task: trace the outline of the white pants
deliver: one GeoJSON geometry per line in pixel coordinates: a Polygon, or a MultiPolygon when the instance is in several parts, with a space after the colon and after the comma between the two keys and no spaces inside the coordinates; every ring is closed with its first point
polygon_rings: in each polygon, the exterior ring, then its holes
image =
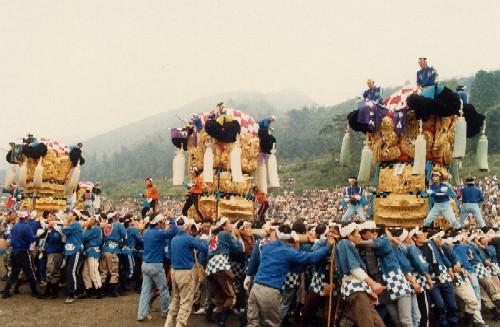
{"type": "Polygon", "coordinates": [[[97,289],[101,288],[102,284],[100,275],[99,270],[99,258],[93,257],[87,257],[85,260],[83,270],[83,278],[85,289],[89,289],[93,287],[93,286],[97,289]]]}

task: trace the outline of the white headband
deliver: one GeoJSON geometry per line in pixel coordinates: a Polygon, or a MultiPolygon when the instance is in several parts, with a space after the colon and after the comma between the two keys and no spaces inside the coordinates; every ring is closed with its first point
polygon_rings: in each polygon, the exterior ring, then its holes
{"type": "Polygon", "coordinates": [[[296,232],[294,231],[293,231],[289,234],[284,233],[277,231],[277,235],[280,240],[289,240],[294,239],[292,240],[296,241],[298,240],[298,236],[296,232]]]}
{"type": "Polygon", "coordinates": [[[346,237],[357,229],[357,224],[355,223],[351,223],[341,228],[340,231],[341,237],[346,237]]]}
{"type": "Polygon", "coordinates": [[[220,228],[226,224],[229,220],[227,217],[223,217],[217,222],[216,227],[216,228],[220,228]]]}
{"type": "Polygon", "coordinates": [[[431,236],[431,240],[432,238],[433,240],[439,237],[440,238],[442,238],[445,234],[445,232],[443,231],[441,231],[431,236]]]}
{"type": "Polygon", "coordinates": [[[372,230],[377,229],[376,223],[374,221],[368,220],[359,225],[359,229],[360,231],[365,230],[372,230]]]}

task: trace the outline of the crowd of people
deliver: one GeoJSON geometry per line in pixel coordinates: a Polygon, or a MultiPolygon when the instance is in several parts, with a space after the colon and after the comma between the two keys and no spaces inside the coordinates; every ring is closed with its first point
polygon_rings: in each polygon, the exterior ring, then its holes
{"type": "MultiPolygon", "coordinates": [[[[293,320],[305,326],[317,326],[337,323],[361,326],[426,326],[432,318],[442,326],[456,326],[460,320],[474,326],[485,326],[484,314],[499,319],[500,287],[498,280],[499,238],[496,214],[498,202],[498,182],[494,175],[478,182],[467,180],[466,186],[454,190],[462,199],[462,212],[466,209],[466,199],[472,194],[464,188],[473,187],[483,194],[477,204],[484,221],[480,224],[475,210],[468,213],[468,220],[457,219],[461,226],[445,234],[425,223],[423,229],[387,229],[369,220],[356,224],[352,216],[340,223],[349,206],[370,192],[356,186],[355,179],[348,187],[297,193],[289,191],[266,200],[268,207],[266,223],[261,229],[245,221],[231,222],[226,217],[216,221],[205,219],[197,223],[182,214],[183,202],[179,199],[151,200],[147,196],[159,197],[151,178],[146,180],[147,210],[99,212],[92,215],[87,211],[49,212],[38,213],[12,210],[1,218],[0,247],[6,273],[2,299],[20,292],[21,280],[25,280],[35,298],[58,298],[64,286],[67,304],[86,298],[117,297],[133,289],[140,293],[137,317],[139,321],[152,320],[151,304],[155,297],[160,297],[161,315],[166,321],[166,326],[186,326],[191,314],[205,314],[206,319],[224,327],[229,315],[236,315],[241,326],[289,326],[293,320]]],[[[444,197],[443,189],[438,174],[433,174],[435,193],[431,182],[428,192],[431,197],[444,197]]],[[[262,210],[257,204],[256,215],[262,210]]]]}

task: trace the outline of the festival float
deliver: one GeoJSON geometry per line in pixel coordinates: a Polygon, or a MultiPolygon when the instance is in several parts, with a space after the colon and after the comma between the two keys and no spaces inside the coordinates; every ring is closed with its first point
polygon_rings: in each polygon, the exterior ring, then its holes
{"type": "MultiPolygon", "coordinates": [[[[442,84],[423,88],[405,86],[380,103],[369,101],[359,101],[357,109],[348,114],[348,127],[341,146],[340,164],[345,166],[350,162],[351,146],[351,132],[359,132],[365,135],[357,181],[366,185],[373,181],[373,188],[369,202],[369,212],[376,223],[396,227],[408,227],[421,226],[432,205],[426,192],[432,171],[440,171],[445,182],[457,185],[461,184],[460,175],[462,160],[465,156],[467,139],[480,135],[476,154],[477,165],[480,171],[488,171],[486,127],[485,116],[477,112],[472,104],[463,102],[467,99],[442,84]]],[[[450,188],[450,195],[456,200],[451,203],[458,217],[458,204],[457,197],[450,188]]],[[[443,217],[439,217],[435,224],[442,228],[448,228],[447,223],[443,217]]]]}
{"type": "MultiPolygon", "coordinates": [[[[240,220],[252,221],[254,214],[254,196],[251,189],[255,184],[261,192],[267,193],[268,187],[279,187],[276,153],[276,140],[270,133],[270,129],[260,126],[254,118],[239,110],[220,107],[218,111],[217,110],[195,115],[180,128],[171,128],[171,136],[172,142],[176,148],[173,163],[173,185],[187,185],[185,181],[186,167],[202,169],[203,187],[203,192],[199,200],[199,207],[204,216],[215,220],[224,216],[233,221],[240,220]]],[[[188,217],[196,220],[200,219],[193,206],[188,211],[188,217]]]]}
{"type": "Polygon", "coordinates": [[[48,210],[55,211],[66,211],[66,201],[76,189],[80,178],[80,167],[85,161],[82,156],[81,145],[75,146],[67,146],[59,142],[45,138],[36,139],[30,134],[19,143],[10,142],[10,149],[5,157],[10,166],[7,171],[3,187],[7,188],[14,183],[25,192],[18,209],[44,211],[48,210]]]}

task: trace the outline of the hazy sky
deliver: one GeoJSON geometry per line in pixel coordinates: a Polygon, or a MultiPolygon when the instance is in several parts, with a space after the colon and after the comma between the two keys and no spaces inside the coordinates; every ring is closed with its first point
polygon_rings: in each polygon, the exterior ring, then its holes
{"type": "Polygon", "coordinates": [[[21,136],[27,131],[68,142],[93,135],[158,112],[174,109],[200,97],[235,90],[270,92],[291,88],[302,90],[320,104],[334,104],[361,92],[368,76],[382,85],[394,85],[409,80],[414,81],[418,56],[427,56],[443,78],[472,74],[480,69],[500,69],[500,0],[462,1],[406,1],[400,0],[352,1],[254,1],[186,1],[128,1],[124,0],[44,1],[0,0],[0,106],[3,119],[0,136],[0,146],[4,147],[10,139],[21,136]]]}

